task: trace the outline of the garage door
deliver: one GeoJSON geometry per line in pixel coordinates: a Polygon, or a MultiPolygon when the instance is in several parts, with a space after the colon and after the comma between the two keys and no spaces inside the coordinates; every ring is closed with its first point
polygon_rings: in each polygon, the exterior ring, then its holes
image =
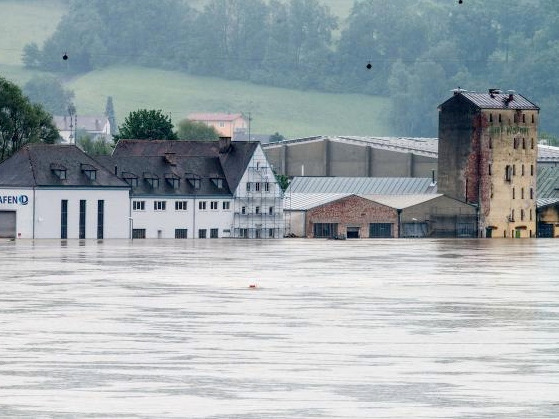
{"type": "Polygon", "coordinates": [[[0,211],[0,238],[16,238],[16,211],[0,211]]]}
{"type": "Polygon", "coordinates": [[[392,223],[371,223],[369,226],[369,238],[392,238],[392,223]]]}

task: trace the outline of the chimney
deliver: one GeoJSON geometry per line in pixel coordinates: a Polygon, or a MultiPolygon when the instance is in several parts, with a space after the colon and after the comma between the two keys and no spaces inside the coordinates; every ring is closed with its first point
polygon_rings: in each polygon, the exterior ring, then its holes
{"type": "Polygon", "coordinates": [[[495,98],[495,95],[500,93],[502,92],[498,89],[494,88],[490,88],[488,91],[490,96],[492,97],[490,98],[495,98]]]}
{"type": "Polygon", "coordinates": [[[509,102],[513,100],[514,100],[514,96],[515,92],[514,90],[509,90],[507,91],[508,95],[508,100],[509,102]]]}
{"type": "Polygon", "coordinates": [[[172,166],[176,166],[176,153],[172,152],[165,152],[164,157],[165,161],[172,166]]]}
{"type": "Polygon", "coordinates": [[[231,137],[220,137],[219,140],[219,153],[223,154],[228,152],[230,150],[231,146],[231,137]]]}

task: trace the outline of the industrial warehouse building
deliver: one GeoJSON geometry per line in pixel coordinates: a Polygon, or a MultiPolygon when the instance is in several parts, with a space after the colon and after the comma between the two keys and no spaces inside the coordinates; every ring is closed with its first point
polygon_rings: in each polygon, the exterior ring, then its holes
{"type": "Polygon", "coordinates": [[[103,239],[114,238],[214,238],[227,237],[250,238],[279,238],[284,236],[282,194],[259,143],[237,142],[225,138],[217,142],[123,140],[119,142],[112,156],[92,158],[73,145],[29,144],[13,156],[0,164],[0,238],[19,238],[103,239]]]}
{"type": "Polygon", "coordinates": [[[286,220],[286,231],[293,237],[326,238],[349,238],[460,237],[476,237],[476,207],[436,193],[436,185],[431,178],[355,178],[299,177],[294,179],[285,194],[284,209],[286,220]]]}
{"type": "MultiPolygon", "coordinates": [[[[317,136],[304,138],[286,140],[262,145],[269,162],[277,173],[290,177],[305,176],[368,177],[431,177],[433,172],[437,170],[439,141],[437,138],[370,137],[344,136],[317,136]]],[[[537,148],[537,167],[550,167],[559,166],[559,148],[540,144],[537,148]]]]}

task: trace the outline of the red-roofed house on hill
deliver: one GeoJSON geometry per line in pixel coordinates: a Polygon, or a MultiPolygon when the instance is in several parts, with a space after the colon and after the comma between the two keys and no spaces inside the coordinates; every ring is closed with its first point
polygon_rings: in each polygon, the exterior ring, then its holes
{"type": "Polygon", "coordinates": [[[235,140],[235,134],[240,133],[244,134],[247,132],[249,125],[248,119],[241,113],[192,113],[187,115],[187,119],[193,121],[205,123],[207,125],[215,128],[221,137],[228,137],[235,140]]]}

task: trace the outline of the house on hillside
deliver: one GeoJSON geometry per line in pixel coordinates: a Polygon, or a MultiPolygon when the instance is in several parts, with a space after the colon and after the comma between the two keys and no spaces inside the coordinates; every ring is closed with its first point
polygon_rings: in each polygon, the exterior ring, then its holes
{"type": "Polygon", "coordinates": [[[192,113],[187,115],[187,119],[192,121],[201,122],[211,127],[215,128],[221,137],[228,137],[237,140],[236,135],[241,134],[246,134],[249,129],[249,120],[241,113],[192,113]]]}
{"type": "Polygon", "coordinates": [[[62,143],[69,144],[74,144],[75,140],[76,132],[82,130],[86,131],[91,136],[94,141],[103,138],[107,140],[112,140],[110,120],[105,116],[54,116],[53,119],[56,126],[59,131],[62,143]]]}
{"type": "Polygon", "coordinates": [[[220,238],[224,237],[243,238],[280,238],[284,237],[283,204],[282,192],[259,144],[252,142],[232,142],[230,138],[221,138],[219,142],[197,141],[166,141],[120,140],[111,156],[98,157],[100,162],[131,187],[131,210],[132,238],[220,238]]]}
{"type": "Polygon", "coordinates": [[[50,145],[37,143],[26,145],[11,157],[0,164],[0,237],[7,238],[37,239],[41,238],[88,239],[127,238],[129,233],[129,185],[109,171],[74,145],[50,145]]]}

